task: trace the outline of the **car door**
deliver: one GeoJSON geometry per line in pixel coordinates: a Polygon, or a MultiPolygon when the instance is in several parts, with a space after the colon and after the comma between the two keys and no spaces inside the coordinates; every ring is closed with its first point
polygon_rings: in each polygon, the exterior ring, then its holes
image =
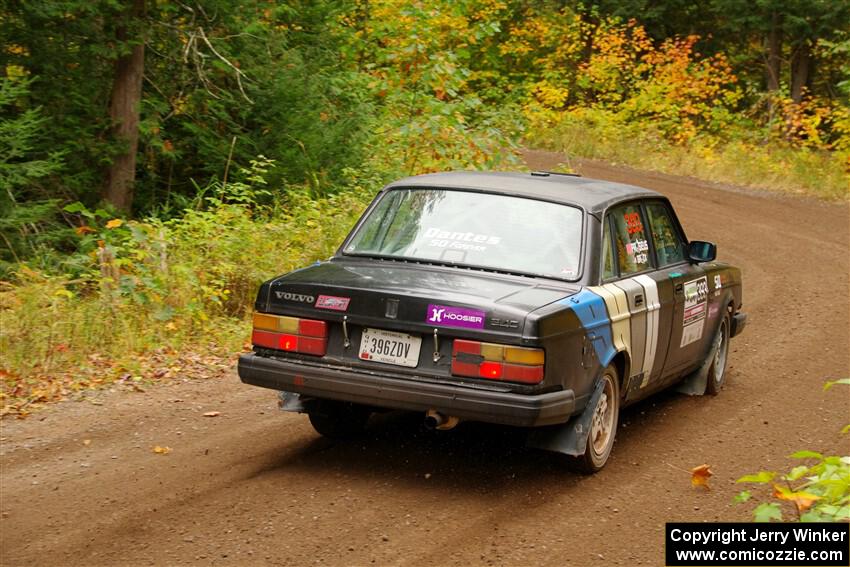
{"type": "Polygon", "coordinates": [[[703,351],[708,302],[708,286],[705,272],[702,267],[688,261],[686,238],[668,202],[660,200],[653,200],[643,203],[649,225],[652,244],[658,267],[655,277],[664,296],[662,303],[671,307],[672,316],[670,320],[669,341],[663,364],[663,382],[669,382],[698,363],[703,351]]]}
{"type": "Polygon", "coordinates": [[[663,367],[668,348],[674,306],[672,284],[667,278],[658,276],[657,265],[649,234],[645,210],[639,201],[614,206],[606,214],[603,226],[603,261],[600,286],[592,289],[605,300],[612,327],[612,337],[618,350],[624,350],[629,354],[630,367],[629,374],[624,381],[624,395],[628,401],[640,398],[659,388],[663,382],[663,367]]]}

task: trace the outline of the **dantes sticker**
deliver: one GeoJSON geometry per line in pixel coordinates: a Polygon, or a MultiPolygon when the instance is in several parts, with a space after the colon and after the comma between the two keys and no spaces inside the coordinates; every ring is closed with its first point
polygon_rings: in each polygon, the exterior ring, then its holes
{"type": "Polygon", "coordinates": [[[314,306],[320,309],[325,309],[341,311],[346,311],[350,302],[350,298],[344,297],[333,296],[319,295],[314,306]]]}
{"type": "Polygon", "coordinates": [[[426,316],[426,322],[442,326],[447,326],[479,329],[484,328],[485,312],[478,310],[456,307],[429,304],[426,316]]]}

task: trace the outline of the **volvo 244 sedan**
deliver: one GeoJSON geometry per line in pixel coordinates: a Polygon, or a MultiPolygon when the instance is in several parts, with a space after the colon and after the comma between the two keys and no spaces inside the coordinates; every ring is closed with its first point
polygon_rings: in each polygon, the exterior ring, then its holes
{"type": "Polygon", "coordinates": [[[688,240],[668,200],[659,193],[638,187],[555,173],[459,173],[426,174],[397,181],[383,188],[332,258],[262,283],[256,302],[252,338],[254,352],[240,356],[237,370],[243,382],[280,391],[282,409],[307,413],[317,432],[330,437],[347,437],[361,430],[372,412],[393,409],[422,412],[428,425],[447,430],[463,419],[529,428],[529,445],[567,453],[580,471],[593,472],[605,465],[613,446],[620,408],[674,384],[690,394],[717,394],[725,379],[730,339],[743,330],[741,270],[715,260],[715,244],[688,240]]]}

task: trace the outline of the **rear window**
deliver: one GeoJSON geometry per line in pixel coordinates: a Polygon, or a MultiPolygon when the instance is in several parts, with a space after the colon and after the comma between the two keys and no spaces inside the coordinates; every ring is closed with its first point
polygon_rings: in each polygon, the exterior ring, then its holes
{"type": "Polygon", "coordinates": [[[388,191],[369,214],[343,250],[346,255],[374,256],[463,265],[510,272],[526,273],[570,280],[578,278],[581,247],[582,211],[576,207],[510,196],[442,189],[402,189],[388,191]]]}

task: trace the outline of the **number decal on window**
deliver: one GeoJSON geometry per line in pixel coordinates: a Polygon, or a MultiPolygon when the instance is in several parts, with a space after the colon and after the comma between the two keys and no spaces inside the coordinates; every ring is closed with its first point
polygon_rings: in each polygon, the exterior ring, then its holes
{"type": "Polygon", "coordinates": [[[628,233],[631,235],[643,231],[643,227],[641,222],[639,213],[635,212],[630,213],[626,213],[623,215],[627,225],[628,229],[628,233]]]}

